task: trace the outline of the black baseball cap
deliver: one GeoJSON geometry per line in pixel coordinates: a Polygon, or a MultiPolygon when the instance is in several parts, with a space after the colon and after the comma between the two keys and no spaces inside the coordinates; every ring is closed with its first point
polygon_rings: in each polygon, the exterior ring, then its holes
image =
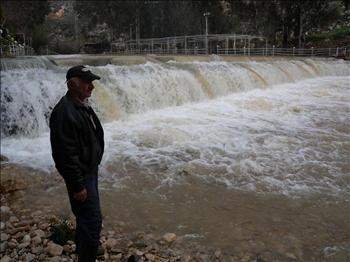
{"type": "Polygon", "coordinates": [[[66,77],[67,82],[70,79],[74,77],[77,77],[87,82],[91,82],[94,80],[98,80],[102,79],[98,76],[94,74],[86,67],[82,65],[78,65],[78,66],[71,67],[67,72],[66,77]]]}

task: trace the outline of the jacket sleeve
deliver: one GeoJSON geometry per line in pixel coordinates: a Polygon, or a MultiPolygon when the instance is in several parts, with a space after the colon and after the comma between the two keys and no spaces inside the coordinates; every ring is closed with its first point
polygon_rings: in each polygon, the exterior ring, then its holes
{"type": "Polygon", "coordinates": [[[52,151],[52,155],[57,169],[64,179],[68,187],[72,189],[74,193],[75,192],[80,192],[85,186],[85,179],[82,173],[81,166],[79,158],[79,144],[78,140],[77,131],[72,121],[64,114],[58,114],[53,112],[50,118],[50,136],[52,151]]]}

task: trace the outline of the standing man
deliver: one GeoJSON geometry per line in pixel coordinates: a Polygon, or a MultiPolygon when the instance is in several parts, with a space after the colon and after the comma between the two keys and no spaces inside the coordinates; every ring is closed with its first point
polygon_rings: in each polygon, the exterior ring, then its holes
{"type": "Polygon", "coordinates": [[[68,91],[61,99],[54,108],[51,114],[50,121],[50,137],[52,150],[52,154],[57,170],[64,179],[66,184],[72,210],[76,218],[76,248],[79,258],[79,262],[86,262],[95,261],[100,242],[99,241],[102,223],[98,187],[98,167],[101,161],[104,150],[104,140],[103,129],[99,120],[94,111],[88,104],[88,100],[94,88],[92,81],[101,79],[100,77],[94,74],[87,68],[81,65],[70,68],[66,75],[68,91]]]}

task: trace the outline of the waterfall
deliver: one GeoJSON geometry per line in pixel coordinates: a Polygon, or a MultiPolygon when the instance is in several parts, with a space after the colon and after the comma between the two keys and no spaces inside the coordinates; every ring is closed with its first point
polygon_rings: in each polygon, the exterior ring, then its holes
{"type": "MultiPolygon", "coordinates": [[[[270,60],[259,62],[248,61],[244,62],[230,62],[222,61],[200,62],[193,61],[187,62],[169,61],[165,63],[157,62],[148,62],[136,65],[118,65],[110,64],[98,66],[91,66],[92,70],[103,78],[95,83],[96,88],[91,99],[92,104],[104,122],[120,119],[130,114],[136,114],[158,109],[203,101],[220,97],[239,92],[244,92],[254,89],[266,89],[278,84],[295,82],[305,79],[323,76],[342,76],[350,74],[349,63],[341,60],[319,59],[296,59],[294,60],[270,60]]],[[[16,135],[35,136],[48,130],[48,119],[52,108],[66,91],[65,80],[65,74],[69,66],[56,66],[51,57],[30,57],[32,58],[8,59],[2,59],[1,64],[1,134],[6,137],[16,135]]]]}

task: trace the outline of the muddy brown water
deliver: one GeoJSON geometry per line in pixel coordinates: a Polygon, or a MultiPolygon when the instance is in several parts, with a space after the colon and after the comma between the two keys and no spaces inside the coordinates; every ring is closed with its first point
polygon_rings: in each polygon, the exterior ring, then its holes
{"type": "MultiPolygon", "coordinates": [[[[167,232],[175,232],[188,247],[195,244],[207,247],[214,250],[219,248],[226,254],[248,253],[257,255],[266,253],[275,254],[285,254],[292,260],[314,261],[327,260],[327,250],[343,250],[343,255],[337,257],[329,256],[330,261],[345,261],[349,258],[350,234],[350,201],[345,197],[339,196],[311,195],[303,197],[288,197],[280,195],[264,194],[228,189],[222,185],[205,183],[201,180],[190,176],[186,184],[169,186],[156,189],[150,179],[144,179],[141,175],[133,174],[133,178],[124,183],[123,187],[116,190],[107,183],[100,183],[101,202],[105,229],[119,230],[127,233],[142,232],[162,235],[167,232]]],[[[11,200],[13,207],[18,210],[43,210],[61,217],[72,216],[64,183],[56,173],[48,175],[35,170],[7,164],[1,167],[3,174],[19,173],[26,176],[27,189],[13,194],[11,200]]]]}

